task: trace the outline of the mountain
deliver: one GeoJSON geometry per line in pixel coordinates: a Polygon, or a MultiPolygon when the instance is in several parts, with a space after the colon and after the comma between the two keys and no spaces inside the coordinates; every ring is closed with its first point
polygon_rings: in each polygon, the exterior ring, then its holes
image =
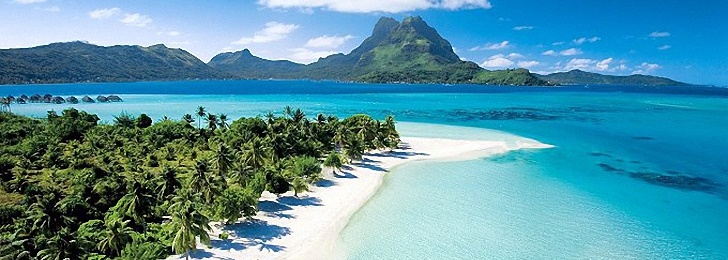
{"type": "Polygon", "coordinates": [[[370,82],[468,83],[518,85],[546,85],[545,81],[539,79],[525,69],[514,70],[488,71],[469,61],[462,61],[454,52],[451,44],[420,17],[406,17],[401,23],[392,18],[382,17],[375,25],[371,35],[348,54],[334,54],[307,65],[303,65],[284,61],[270,61],[253,56],[249,51],[219,54],[208,63],[212,67],[241,77],[266,78],[294,78],[327,79],[370,82]]]}
{"type": "Polygon", "coordinates": [[[685,86],[689,84],[672,80],[672,79],[661,77],[645,75],[616,76],[587,72],[579,70],[572,70],[568,72],[561,72],[544,75],[536,75],[541,79],[547,81],[552,84],[569,85],[584,85],[588,84],[603,85],[622,85],[645,86],[685,86]]]}
{"type": "Polygon", "coordinates": [[[248,48],[244,50],[232,53],[222,53],[215,56],[208,64],[211,67],[244,78],[295,78],[301,75],[304,65],[284,60],[273,61],[260,58],[252,55],[248,48]]]}
{"type": "Polygon", "coordinates": [[[49,83],[90,82],[107,82],[130,81],[204,79],[230,77],[230,75],[211,68],[190,53],[180,49],[172,49],[160,44],[147,47],[135,46],[121,46],[103,47],[81,42],[67,42],[29,48],[0,50],[0,84],[49,83]]]}

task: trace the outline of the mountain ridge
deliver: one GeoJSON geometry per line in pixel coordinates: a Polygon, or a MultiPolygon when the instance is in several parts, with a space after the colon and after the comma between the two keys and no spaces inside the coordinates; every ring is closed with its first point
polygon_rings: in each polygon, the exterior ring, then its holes
{"type": "Polygon", "coordinates": [[[169,48],[162,44],[145,47],[134,45],[99,46],[79,41],[74,42],[56,43],[28,48],[10,49],[0,50],[0,84],[57,83],[82,82],[111,82],[161,80],[178,80],[210,78],[225,78],[231,75],[211,68],[192,54],[182,49],[169,48]]]}
{"type": "Polygon", "coordinates": [[[600,85],[626,85],[649,86],[685,86],[692,85],[683,82],[679,82],[665,77],[637,74],[625,76],[609,75],[602,74],[575,69],[567,72],[558,72],[545,75],[536,74],[536,76],[543,80],[547,81],[552,84],[567,85],[585,85],[589,84],[600,85]]]}

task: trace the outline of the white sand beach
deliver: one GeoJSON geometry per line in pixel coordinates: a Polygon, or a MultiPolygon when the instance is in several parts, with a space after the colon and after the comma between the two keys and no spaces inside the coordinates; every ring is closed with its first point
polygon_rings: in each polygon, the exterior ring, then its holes
{"type": "MultiPolygon", "coordinates": [[[[212,248],[200,245],[197,251],[191,254],[191,258],[198,259],[326,259],[335,258],[333,250],[337,238],[353,214],[375,194],[387,172],[397,165],[416,160],[468,160],[518,149],[547,148],[551,146],[534,141],[523,141],[513,145],[498,141],[482,141],[403,137],[401,148],[391,152],[380,152],[367,154],[362,161],[346,167],[333,175],[330,169],[324,169],[326,178],[308,191],[294,198],[292,191],[279,197],[265,191],[260,200],[260,211],[254,219],[227,226],[213,225],[212,248]],[[219,240],[218,236],[222,230],[230,234],[229,240],[219,240]]],[[[181,255],[171,258],[183,258],[181,255]]]]}

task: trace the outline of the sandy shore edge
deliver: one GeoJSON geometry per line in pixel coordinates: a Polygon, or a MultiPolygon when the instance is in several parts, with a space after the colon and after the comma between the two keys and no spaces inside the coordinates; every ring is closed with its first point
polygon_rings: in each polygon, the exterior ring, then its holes
{"type": "Polygon", "coordinates": [[[311,191],[294,197],[292,192],[278,196],[265,192],[260,200],[260,212],[253,220],[227,226],[213,225],[212,248],[200,248],[190,256],[196,259],[325,259],[340,258],[340,252],[334,252],[334,246],[340,233],[345,227],[350,219],[378,190],[386,173],[396,166],[409,162],[421,160],[456,161],[475,159],[514,150],[548,148],[552,146],[527,139],[520,140],[514,144],[501,141],[460,140],[432,138],[403,137],[401,148],[390,152],[379,152],[367,154],[361,162],[356,162],[333,175],[330,169],[324,169],[326,178],[316,186],[311,186],[311,191]],[[230,234],[229,240],[221,240],[217,237],[222,231],[230,234]]]}

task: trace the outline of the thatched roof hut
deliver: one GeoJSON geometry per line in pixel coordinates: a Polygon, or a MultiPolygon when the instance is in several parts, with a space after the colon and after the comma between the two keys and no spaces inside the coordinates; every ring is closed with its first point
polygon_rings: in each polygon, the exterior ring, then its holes
{"type": "Polygon", "coordinates": [[[44,94],[42,98],[42,102],[47,103],[51,103],[53,100],[53,96],[50,94],[44,94]]]}
{"type": "Polygon", "coordinates": [[[51,101],[53,102],[51,103],[59,104],[67,102],[65,100],[65,99],[59,96],[55,96],[57,97],[53,97],[51,101]]]}
{"type": "Polygon", "coordinates": [[[76,104],[80,101],[76,98],[77,97],[71,96],[67,98],[66,97],[66,102],[74,104],[76,104]]]}
{"type": "Polygon", "coordinates": [[[19,104],[25,104],[27,103],[27,99],[20,97],[21,98],[16,99],[16,103],[19,104]]]}
{"type": "Polygon", "coordinates": [[[115,95],[111,95],[107,97],[108,100],[112,102],[119,102],[123,101],[119,96],[115,95]]]}
{"type": "Polygon", "coordinates": [[[34,95],[30,97],[30,101],[34,103],[41,102],[43,97],[38,94],[34,94],[34,95]]]}
{"type": "Polygon", "coordinates": [[[27,95],[23,94],[18,98],[21,98],[26,100],[30,99],[29,98],[27,95]]]}
{"type": "Polygon", "coordinates": [[[97,101],[102,102],[108,102],[108,98],[104,96],[100,95],[97,97],[97,101]]]}
{"type": "Polygon", "coordinates": [[[88,95],[84,96],[81,100],[84,102],[89,103],[93,103],[95,102],[94,99],[91,98],[88,95]]]}

